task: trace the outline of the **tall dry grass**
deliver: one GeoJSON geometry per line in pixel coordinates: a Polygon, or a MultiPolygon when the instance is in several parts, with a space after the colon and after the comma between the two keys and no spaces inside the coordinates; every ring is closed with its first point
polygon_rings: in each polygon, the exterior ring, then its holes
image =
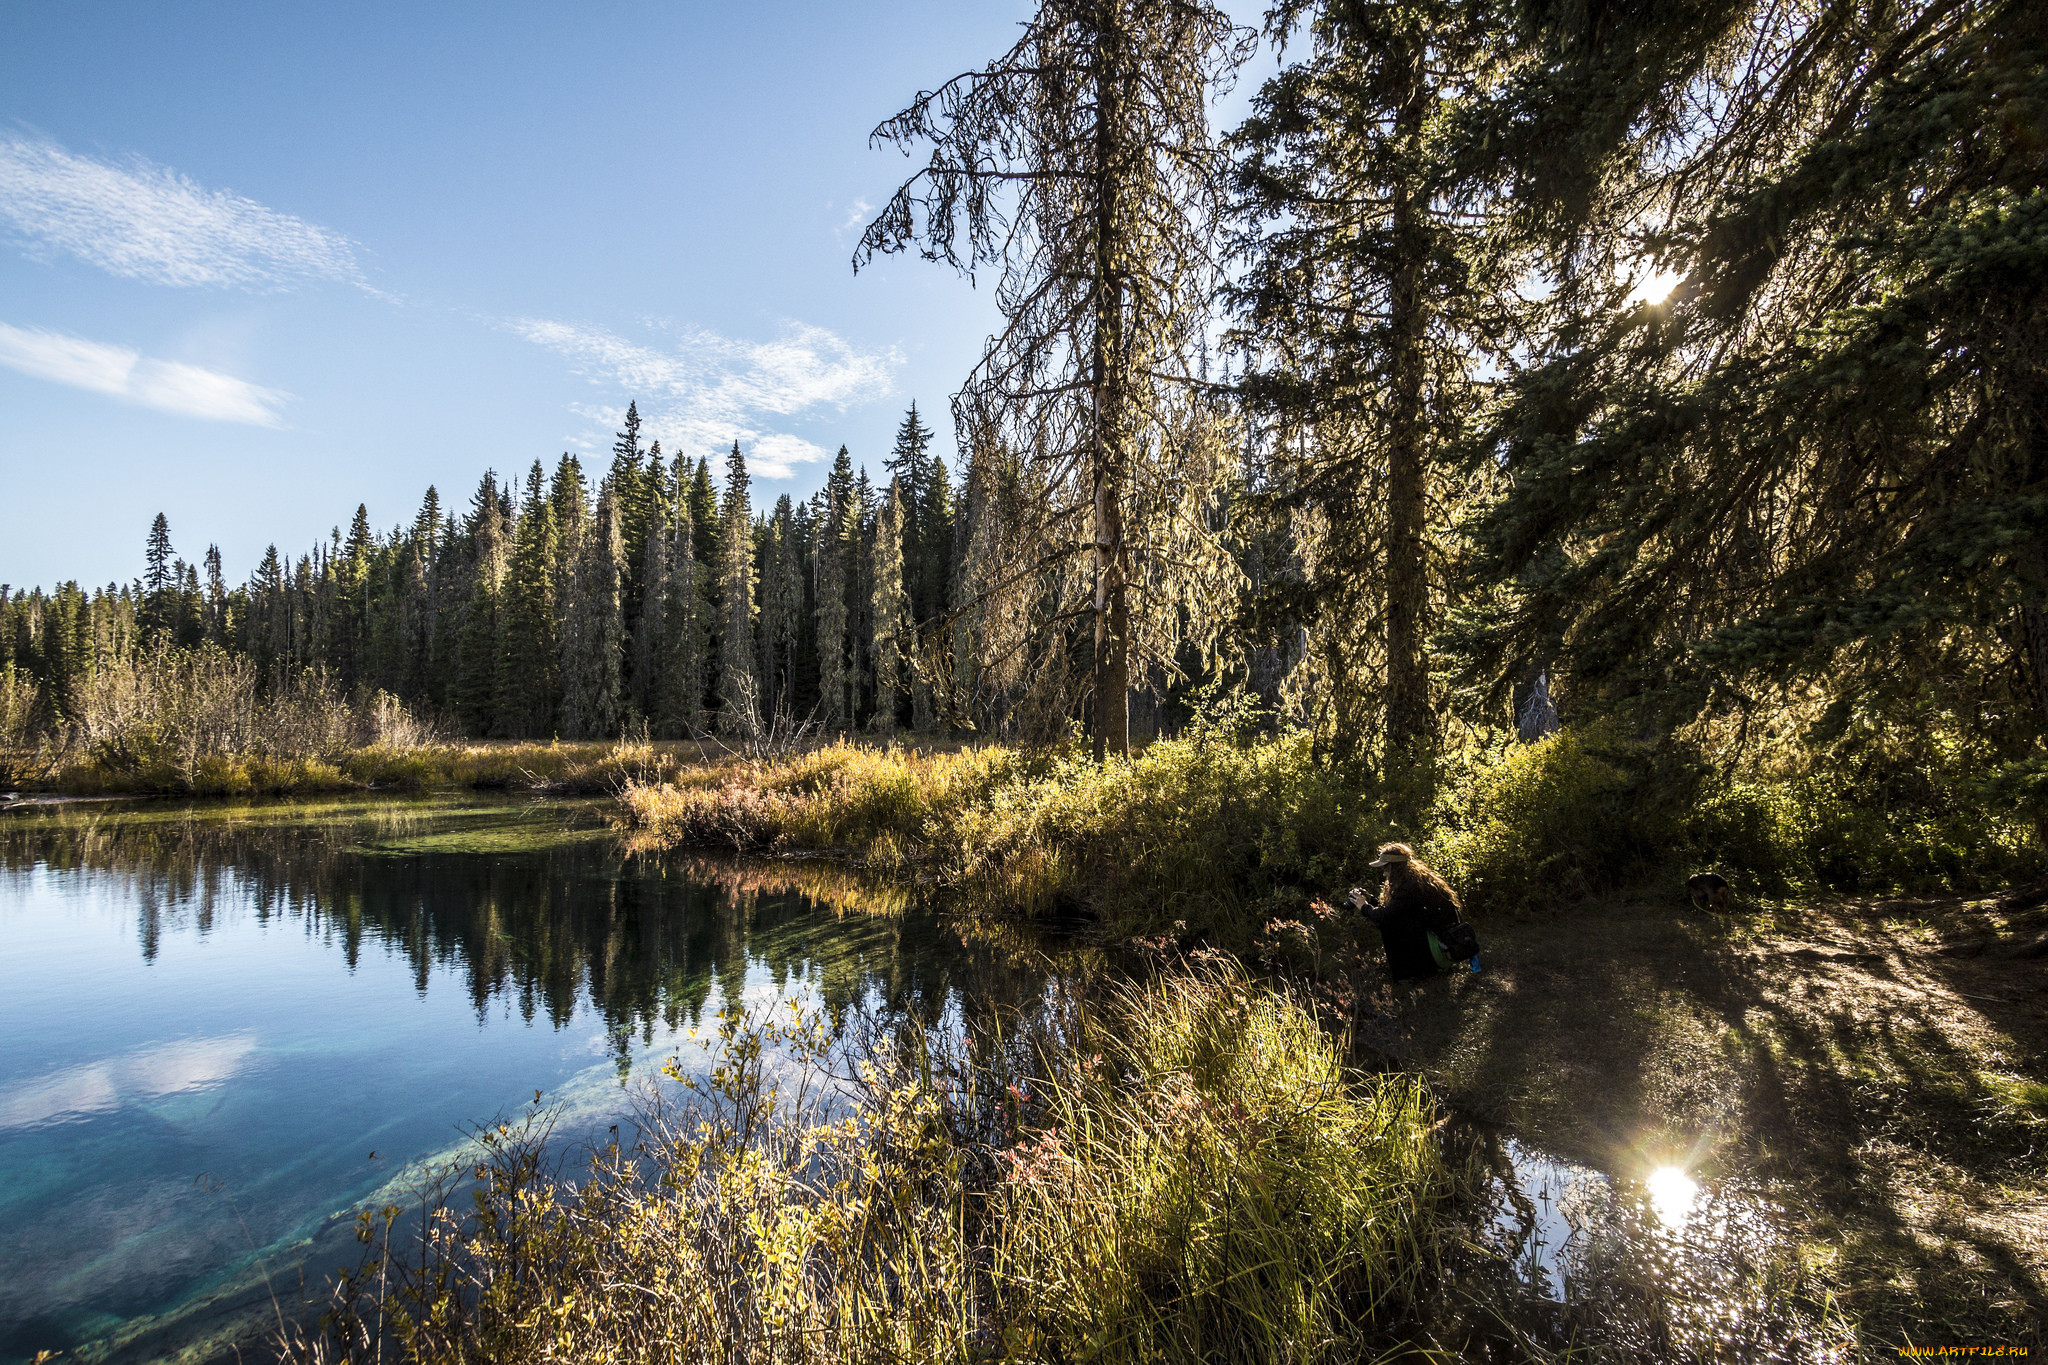
{"type": "Polygon", "coordinates": [[[207,646],[192,650],[161,649],[103,667],[76,687],[69,723],[32,732],[21,687],[0,677],[0,784],[87,794],[164,793],[210,796],[282,795],[378,788],[429,790],[440,788],[517,789],[566,794],[614,795],[630,784],[668,780],[715,757],[695,743],[656,744],[643,739],[577,743],[468,741],[450,738],[385,691],[345,694],[324,672],[304,671],[262,679],[248,658],[207,646]]]}
{"type": "Polygon", "coordinates": [[[1409,1079],[1351,1076],[1304,1008],[1227,970],[1211,969],[1120,992],[1103,1011],[1075,1016],[1032,1041],[896,1033],[820,1087],[841,1049],[818,1016],[722,1015],[712,1067],[701,1079],[675,1070],[639,1145],[602,1151],[586,1171],[550,1167],[544,1121],[482,1133],[467,1204],[450,1188],[413,1224],[391,1209],[362,1215],[365,1261],[340,1284],[325,1334],[291,1343],[294,1361],[536,1362],[693,1361],[1316,1361],[1352,1359],[1433,1266],[1436,1217],[1447,1187],[1423,1090],[1409,1079]]]}

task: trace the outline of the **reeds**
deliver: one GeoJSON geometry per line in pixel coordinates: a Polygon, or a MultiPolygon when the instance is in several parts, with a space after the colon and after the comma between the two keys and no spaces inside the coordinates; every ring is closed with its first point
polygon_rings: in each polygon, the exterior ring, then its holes
{"type": "Polygon", "coordinates": [[[447,1192],[411,1225],[394,1210],[363,1215],[364,1264],[341,1283],[324,1335],[290,1344],[294,1360],[520,1361],[1331,1360],[1349,1358],[1433,1262],[1435,1216],[1446,1187],[1423,1090],[1410,1079],[1349,1076],[1305,1009],[1229,969],[1213,968],[1126,990],[1035,1039],[949,1036],[913,1027],[867,1050],[838,1087],[815,1083],[846,1050],[817,1016],[724,1015],[708,1075],[673,1077],[642,1142],[567,1175],[547,1165],[544,1123],[483,1133],[469,1214],[447,1192]]]}

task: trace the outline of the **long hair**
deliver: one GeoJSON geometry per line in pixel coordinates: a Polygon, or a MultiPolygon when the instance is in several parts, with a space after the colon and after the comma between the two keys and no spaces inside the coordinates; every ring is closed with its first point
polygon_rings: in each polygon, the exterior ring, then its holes
{"type": "Polygon", "coordinates": [[[1406,855],[1405,861],[1392,862],[1385,870],[1389,875],[1381,890],[1381,903],[1385,904],[1395,888],[1403,879],[1411,878],[1434,890],[1446,899],[1454,911],[1462,912],[1462,902],[1457,893],[1439,873],[1417,856],[1408,845],[1395,843],[1382,847],[1379,853],[1397,852],[1406,855]]]}

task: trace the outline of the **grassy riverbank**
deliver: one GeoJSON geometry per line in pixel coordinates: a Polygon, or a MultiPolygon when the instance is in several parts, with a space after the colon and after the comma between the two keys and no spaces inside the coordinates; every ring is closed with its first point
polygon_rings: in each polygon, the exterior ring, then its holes
{"type": "Polygon", "coordinates": [[[1273,922],[1305,921],[1315,902],[1375,877],[1365,865],[1382,839],[1414,841],[1462,890],[1475,915],[1556,911],[1626,887],[1652,885],[1673,896],[1691,870],[1721,870],[1747,906],[1827,893],[1977,891],[2039,875],[2042,850],[2029,820],[1980,802],[1964,787],[1914,802],[1887,800],[1828,772],[1732,780],[1671,745],[1659,749],[1596,730],[1522,747],[1502,736],[1472,739],[1446,759],[1422,817],[1397,819],[1397,795],[1316,759],[1306,734],[1243,743],[1210,731],[1155,744],[1101,767],[1082,756],[992,748],[937,753],[839,744],[783,761],[691,772],[684,781],[633,782],[622,793],[622,816],[643,848],[713,847],[747,852],[834,851],[887,873],[930,879],[986,914],[1092,914],[1118,938],[1163,935],[1249,953],[1273,922]]]}
{"type": "Polygon", "coordinates": [[[658,782],[690,769],[703,770],[719,760],[717,748],[692,742],[428,741],[333,747],[321,753],[289,757],[247,752],[185,753],[174,749],[119,756],[87,753],[41,756],[32,754],[0,755],[7,786],[21,791],[71,795],[178,795],[208,797],[299,796],[363,791],[522,790],[568,795],[612,795],[634,783],[658,782]]]}
{"type": "Polygon", "coordinates": [[[811,1361],[892,1360],[1315,1361],[1357,1358],[1432,1275],[1447,1180],[1425,1088],[1406,1078],[1352,1075],[1306,1008],[1227,972],[1209,970],[1122,990],[1099,1012],[1071,1006],[1033,1036],[956,1041],[915,1031],[873,1037],[865,1054],[847,1058],[819,1018],[725,1015],[710,1076],[673,1085],[644,1142],[568,1179],[551,1177],[534,1132],[491,1132],[475,1172],[477,1217],[431,1216],[424,1243],[370,1214],[360,1224],[368,1258],[339,1291],[330,1333],[295,1350],[298,1360],[376,1359],[382,1337],[418,1362],[667,1359],[811,1361]],[[846,1088],[810,1088],[836,1057],[846,1088]]]}
{"type": "Polygon", "coordinates": [[[2029,818],[1999,810],[1949,774],[1920,775],[1915,801],[1891,801],[1826,772],[1729,779],[1605,735],[1566,734],[1536,746],[1476,746],[1447,768],[1422,826],[1395,824],[1379,795],[1312,762],[1302,739],[1237,744],[1213,735],[1157,744],[1119,764],[997,750],[931,755],[839,747],[777,765],[697,774],[686,784],[630,786],[621,800],[635,837],[651,846],[835,850],[885,872],[924,879],[983,914],[1087,914],[1108,938],[1248,951],[1313,988],[1332,1018],[1356,1020],[1369,1045],[1433,1084],[1451,1107],[1569,1159],[1633,1180],[1672,1164],[1783,1209],[1803,1275],[1866,1327],[1865,1344],[1971,1340],[1973,1326],[2035,1344],[2048,1313],[2048,1192],[2035,1159],[2048,1135],[2048,1006],[2037,985],[2048,915],[2035,896],[1991,894],[2041,875],[2039,836],[2029,818]],[[1362,864],[1387,837],[1410,837],[1465,891],[1486,948],[1486,971],[1388,992],[1354,926],[1315,901],[1370,875],[1362,864]],[[1698,915],[1682,899],[1686,872],[1719,869],[1737,886],[1737,915],[1698,915]]]}

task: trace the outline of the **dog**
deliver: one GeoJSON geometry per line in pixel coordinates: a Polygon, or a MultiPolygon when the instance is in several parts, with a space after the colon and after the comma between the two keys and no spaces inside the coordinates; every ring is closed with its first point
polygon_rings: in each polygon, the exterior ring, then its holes
{"type": "Polygon", "coordinates": [[[1727,880],[1718,874],[1710,872],[1696,873],[1687,880],[1687,891],[1692,904],[1701,911],[1726,912],[1731,909],[1732,890],[1727,880]]]}

